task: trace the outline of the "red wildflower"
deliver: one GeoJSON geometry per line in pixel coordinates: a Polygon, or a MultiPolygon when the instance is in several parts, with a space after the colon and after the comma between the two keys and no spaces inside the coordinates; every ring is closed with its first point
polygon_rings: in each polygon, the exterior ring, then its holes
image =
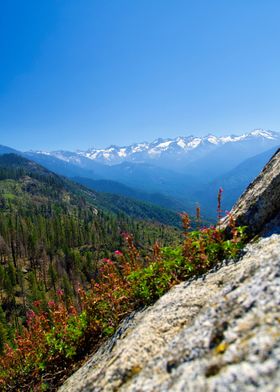
{"type": "Polygon", "coordinates": [[[113,253],[118,256],[122,256],[123,254],[121,251],[117,250],[113,253]]]}
{"type": "Polygon", "coordinates": [[[37,300],[33,301],[33,306],[37,308],[39,308],[41,304],[41,301],[40,300],[37,300]]]}
{"type": "Polygon", "coordinates": [[[123,238],[127,241],[131,236],[129,233],[125,232],[124,232],[121,234],[123,238]]]}
{"type": "Polygon", "coordinates": [[[26,315],[27,317],[27,323],[30,324],[31,320],[35,318],[36,316],[35,312],[33,310],[29,310],[26,315]]]}
{"type": "Polygon", "coordinates": [[[104,258],[103,261],[109,265],[113,265],[114,264],[110,259],[106,258],[104,258]]]}

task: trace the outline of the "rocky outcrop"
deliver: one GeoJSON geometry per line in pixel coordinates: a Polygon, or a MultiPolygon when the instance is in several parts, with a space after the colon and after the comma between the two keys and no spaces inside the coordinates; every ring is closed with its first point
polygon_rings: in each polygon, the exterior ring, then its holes
{"type": "Polygon", "coordinates": [[[65,383],[59,392],[98,391],[220,391],[252,391],[258,388],[262,391],[275,391],[280,377],[280,253],[280,236],[276,235],[247,247],[246,254],[239,262],[223,266],[218,271],[209,273],[205,277],[176,286],[153,306],[143,312],[138,313],[124,323],[114,338],[98,351],[90,361],[65,383]]]}
{"type": "MultiPolygon", "coordinates": [[[[280,227],[279,223],[280,219],[280,148],[274,155],[257,178],[252,182],[231,210],[231,214],[234,218],[238,226],[248,226],[248,233],[251,237],[265,231],[272,219],[276,219],[272,226],[275,232],[277,225],[279,234],[280,232],[280,227]]],[[[221,222],[221,228],[227,227],[230,219],[227,217],[221,222]]]]}
{"type": "Polygon", "coordinates": [[[280,373],[280,235],[271,233],[278,231],[279,203],[280,189],[279,150],[260,175],[248,189],[234,208],[232,213],[239,224],[254,224],[251,235],[259,234],[265,229],[267,238],[262,238],[247,246],[242,257],[237,261],[225,261],[204,276],[181,284],[173,288],[152,306],[140,312],[135,313],[125,320],[113,338],[101,347],[97,353],[60,388],[60,392],[121,391],[218,391],[278,391],[280,373]]]}

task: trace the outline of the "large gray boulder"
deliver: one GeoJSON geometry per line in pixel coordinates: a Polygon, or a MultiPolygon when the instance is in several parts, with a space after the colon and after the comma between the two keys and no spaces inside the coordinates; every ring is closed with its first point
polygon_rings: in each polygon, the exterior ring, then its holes
{"type": "MultiPolygon", "coordinates": [[[[280,150],[279,148],[264,168],[260,174],[248,187],[231,210],[231,214],[236,221],[238,226],[248,226],[248,235],[252,237],[255,235],[260,233],[265,230],[273,218],[275,221],[273,225],[275,231],[277,225],[280,234],[279,222],[280,214],[280,150]]],[[[221,228],[226,228],[229,223],[229,217],[222,219],[221,228]]]]}
{"type": "Polygon", "coordinates": [[[247,247],[245,256],[236,263],[222,266],[218,271],[209,273],[205,277],[178,285],[165,295],[153,306],[125,321],[114,338],[108,342],[77,372],[60,388],[60,392],[99,391],[193,391],[197,392],[212,391],[276,391],[279,384],[280,374],[280,235],[274,235],[247,247]]]}

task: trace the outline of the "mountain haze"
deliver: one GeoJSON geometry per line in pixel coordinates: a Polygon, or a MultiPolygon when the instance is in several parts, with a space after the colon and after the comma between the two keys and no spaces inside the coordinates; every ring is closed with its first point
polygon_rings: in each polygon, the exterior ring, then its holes
{"type": "Polygon", "coordinates": [[[204,197],[205,193],[203,187],[198,191],[194,197],[200,200],[204,200],[204,204],[208,211],[215,211],[216,202],[216,191],[220,186],[225,191],[223,195],[223,210],[229,210],[238,199],[246,188],[254,179],[277,150],[277,146],[276,147],[247,159],[225,174],[217,178],[208,184],[207,185],[207,198],[204,197]]]}
{"type": "MultiPolygon", "coordinates": [[[[72,200],[76,203],[78,198],[87,202],[95,209],[97,214],[99,210],[130,216],[136,219],[143,219],[160,223],[180,226],[180,219],[177,214],[167,209],[147,203],[135,200],[125,196],[96,192],[80,185],[66,178],[57,175],[40,165],[23,157],[13,154],[0,155],[0,168],[4,174],[5,170],[14,170],[22,172],[25,176],[22,181],[26,185],[26,189],[31,189],[31,195],[41,194],[41,184],[28,178],[31,175],[43,182],[44,186],[50,187],[49,191],[56,195],[60,196],[59,202],[64,202],[64,198],[69,199],[70,204],[72,200]]],[[[24,196],[25,187],[22,190],[24,196]]],[[[19,196],[21,192],[18,190],[19,196]]]]}
{"type": "Polygon", "coordinates": [[[81,177],[73,177],[73,180],[89,188],[99,192],[103,192],[113,194],[121,195],[138,200],[146,201],[147,202],[156,204],[163,207],[177,211],[181,211],[185,208],[184,203],[180,203],[177,199],[163,194],[157,193],[149,193],[139,190],[133,188],[125,185],[119,182],[114,181],[110,180],[94,180],[89,178],[81,177]]]}
{"type": "Polygon", "coordinates": [[[279,133],[262,130],[255,130],[241,135],[231,135],[218,137],[211,134],[201,137],[194,136],[178,137],[174,139],[157,139],[151,143],[143,142],[121,147],[113,145],[104,149],[90,149],[86,151],[78,151],[74,153],[62,151],[51,152],[49,153],[43,152],[43,154],[54,156],[60,159],[83,166],[85,161],[82,158],[87,158],[93,161],[108,165],[114,165],[122,162],[151,163],[161,166],[176,167],[183,164],[191,163],[216,150],[226,146],[237,146],[244,153],[251,154],[245,146],[250,145],[252,150],[251,155],[255,155],[255,149],[258,153],[262,149],[267,149],[271,145],[279,143],[280,137],[279,133]]]}
{"type": "Polygon", "coordinates": [[[150,143],[146,142],[121,147],[113,146],[103,149],[92,149],[74,152],[66,151],[56,151],[52,152],[38,151],[18,153],[37,162],[55,173],[76,179],[76,181],[89,187],[94,190],[128,197],[178,211],[186,210],[194,214],[196,202],[200,204],[206,218],[214,215],[216,209],[216,196],[218,189],[222,186],[224,190],[224,209],[229,210],[238,196],[242,193],[265,159],[270,157],[273,152],[280,144],[280,133],[259,129],[241,135],[217,136],[210,134],[203,137],[189,136],[170,139],[158,139],[150,143]],[[249,163],[245,163],[252,158],[256,159],[249,163]]]}

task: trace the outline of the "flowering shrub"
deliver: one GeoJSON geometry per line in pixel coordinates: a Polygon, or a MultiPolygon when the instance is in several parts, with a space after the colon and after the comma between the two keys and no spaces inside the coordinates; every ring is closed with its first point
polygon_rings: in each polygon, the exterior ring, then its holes
{"type": "Polygon", "coordinates": [[[140,303],[152,303],[171,287],[175,284],[194,275],[201,275],[214,266],[217,262],[226,258],[231,258],[236,257],[240,249],[244,246],[245,236],[245,227],[235,227],[234,222],[231,223],[231,239],[227,239],[224,231],[216,227],[205,228],[195,231],[188,231],[190,227],[190,220],[188,214],[182,214],[182,218],[184,230],[184,240],[183,245],[176,248],[166,247],[161,249],[160,253],[155,261],[150,263],[147,267],[132,272],[128,277],[132,284],[134,297],[138,299],[140,303]]]}
{"type": "MultiPolygon", "coordinates": [[[[32,307],[27,313],[25,322],[20,327],[12,343],[4,345],[3,354],[0,358],[0,390],[50,390],[61,381],[61,376],[70,373],[74,363],[95,347],[101,338],[112,335],[122,319],[134,309],[142,305],[150,304],[166,292],[173,285],[194,275],[199,275],[204,273],[224,258],[235,257],[244,244],[245,238],[245,228],[236,226],[233,218],[230,216],[231,238],[226,238],[225,232],[218,227],[202,228],[195,231],[190,231],[190,220],[188,214],[182,214],[184,237],[182,245],[174,248],[168,247],[161,248],[156,241],[150,256],[142,257],[134,244],[133,239],[128,233],[124,235],[127,245],[127,252],[116,250],[111,258],[105,258],[99,263],[97,276],[92,281],[90,290],[77,287],[77,304],[70,303],[61,289],[57,290],[55,301],[51,300],[46,304],[40,301],[35,301],[32,307]]],[[[219,204],[218,213],[221,209],[221,190],[218,199],[219,204]]],[[[197,211],[197,222],[201,212],[197,211]]]]}

